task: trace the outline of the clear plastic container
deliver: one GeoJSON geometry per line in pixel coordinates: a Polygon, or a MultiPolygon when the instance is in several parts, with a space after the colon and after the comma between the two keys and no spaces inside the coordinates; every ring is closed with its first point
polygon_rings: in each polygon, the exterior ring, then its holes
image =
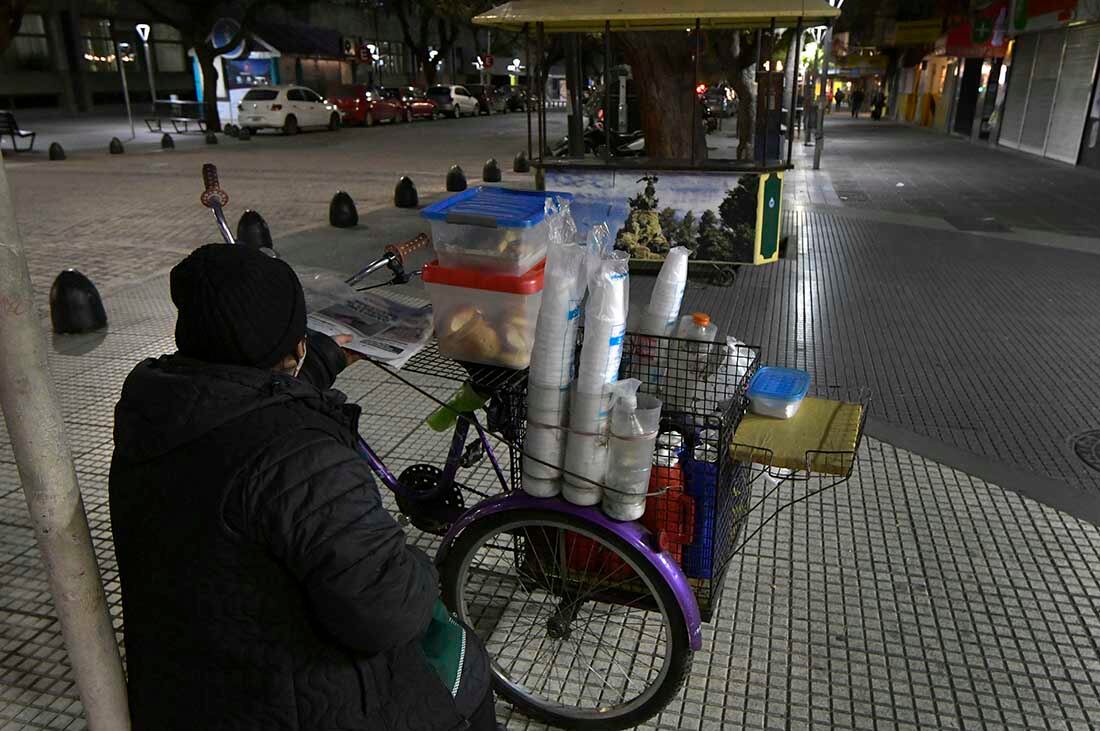
{"type": "Polygon", "coordinates": [[[498,273],[518,276],[534,268],[546,255],[550,233],[546,212],[546,199],[571,200],[573,196],[567,193],[532,191],[480,186],[459,193],[425,208],[420,214],[431,222],[433,244],[440,264],[446,267],[498,273]]]}
{"type": "Polygon", "coordinates": [[[444,267],[434,262],[423,267],[422,277],[432,303],[434,325],[440,353],[457,360],[518,369],[526,368],[530,360],[543,286],[543,263],[519,277],[444,267]]]}
{"type": "Polygon", "coordinates": [[[747,392],[753,413],[774,418],[787,419],[794,417],[809,389],[811,378],[808,372],[798,369],[775,367],[764,367],[759,369],[750,382],[747,392]]]}

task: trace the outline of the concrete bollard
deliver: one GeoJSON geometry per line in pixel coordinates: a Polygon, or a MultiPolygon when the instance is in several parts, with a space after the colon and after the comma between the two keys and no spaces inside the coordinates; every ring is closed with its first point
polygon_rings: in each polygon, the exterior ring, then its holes
{"type": "Polygon", "coordinates": [[[519,173],[526,173],[530,171],[530,163],[525,151],[519,151],[516,155],[513,162],[513,171],[519,173]]]}
{"type": "Polygon", "coordinates": [[[110,141],[109,146],[109,153],[114,155],[115,154],[124,154],[124,148],[122,143],[117,137],[113,137],[110,141]]]}
{"type": "Polygon", "coordinates": [[[259,213],[250,209],[246,209],[238,221],[236,232],[236,242],[252,248],[266,248],[274,250],[271,234],[267,223],[259,213]]]}
{"type": "Polygon", "coordinates": [[[251,139],[252,135],[248,128],[239,128],[235,136],[241,141],[248,141],[251,139]]]}
{"type": "Polygon", "coordinates": [[[163,133],[161,140],[161,148],[166,150],[175,148],[174,140],[169,133],[163,133]]]}
{"type": "Polygon", "coordinates": [[[467,181],[464,172],[460,166],[456,164],[450,168],[446,178],[446,190],[450,192],[459,192],[467,189],[467,181]]]}
{"type": "Polygon", "coordinates": [[[56,276],[50,291],[49,299],[52,328],[55,333],[83,333],[101,329],[107,326],[107,317],[101,297],[97,289],[87,277],[75,269],[67,269],[56,276]]]}
{"type": "Polygon", "coordinates": [[[415,208],[419,206],[418,193],[414,183],[408,176],[402,176],[399,180],[395,188],[394,203],[396,207],[407,208],[415,208]]]}
{"type": "Polygon", "coordinates": [[[52,142],[49,147],[48,153],[50,161],[59,160],[66,160],[66,154],[61,144],[56,142],[52,142]]]}
{"type": "Polygon", "coordinates": [[[502,176],[498,161],[494,158],[490,158],[485,164],[483,168],[483,181],[495,183],[501,182],[502,176]]]}
{"type": "Polygon", "coordinates": [[[342,228],[351,228],[357,226],[359,218],[356,207],[353,200],[348,193],[344,191],[340,191],[331,199],[329,210],[329,222],[331,226],[342,228]]]}

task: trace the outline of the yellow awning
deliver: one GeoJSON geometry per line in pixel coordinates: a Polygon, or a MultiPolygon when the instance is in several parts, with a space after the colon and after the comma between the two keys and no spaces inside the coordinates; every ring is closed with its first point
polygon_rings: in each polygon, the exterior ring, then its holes
{"type": "Polygon", "coordinates": [[[608,21],[613,31],[647,31],[687,29],[693,27],[697,18],[703,28],[755,28],[768,27],[774,17],[777,28],[793,27],[800,17],[804,27],[814,27],[840,15],[840,10],[832,7],[824,0],[514,0],[475,17],[474,24],[519,31],[526,24],[542,23],[546,31],[552,33],[575,32],[601,32],[608,21]]]}

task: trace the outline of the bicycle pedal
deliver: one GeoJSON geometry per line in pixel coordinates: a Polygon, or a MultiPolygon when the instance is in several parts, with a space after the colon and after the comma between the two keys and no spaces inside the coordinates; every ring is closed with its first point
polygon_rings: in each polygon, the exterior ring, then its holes
{"type": "Polygon", "coordinates": [[[485,456],[485,451],[484,446],[480,439],[475,439],[466,446],[459,460],[459,466],[462,468],[469,468],[481,462],[485,456]]]}

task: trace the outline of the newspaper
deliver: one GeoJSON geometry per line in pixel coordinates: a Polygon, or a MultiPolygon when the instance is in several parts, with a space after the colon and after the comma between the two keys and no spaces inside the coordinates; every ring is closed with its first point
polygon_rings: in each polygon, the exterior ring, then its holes
{"type": "Polygon", "coordinates": [[[409,304],[374,292],[360,292],[346,284],[339,275],[326,270],[298,267],[297,271],[305,294],[308,314],[307,325],[312,329],[331,336],[351,335],[353,339],[342,347],[398,369],[429,343],[434,332],[430,303],[414,300],[415,304],[409,304]]]}

